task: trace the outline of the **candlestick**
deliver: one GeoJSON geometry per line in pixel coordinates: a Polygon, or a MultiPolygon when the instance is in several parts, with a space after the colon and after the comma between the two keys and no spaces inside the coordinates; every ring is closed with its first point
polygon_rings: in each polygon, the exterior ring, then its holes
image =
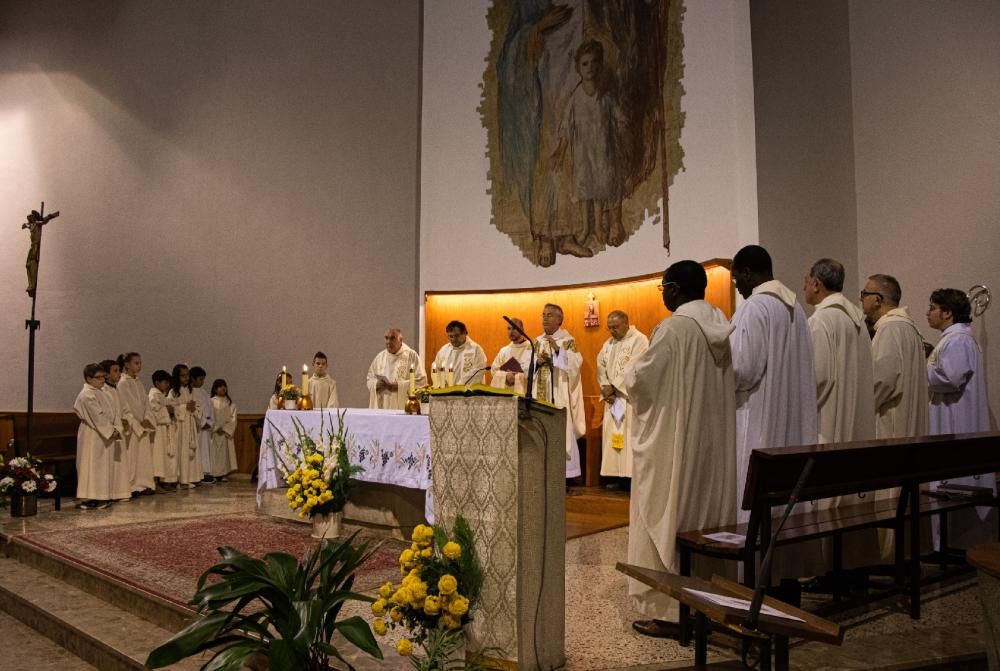
{"type": "Polygon", "coordinates": [[[308,366],[305,364],[303,364],[302,371],[302,376],[301,393],[303,396],[308,395],[308,366]]]}

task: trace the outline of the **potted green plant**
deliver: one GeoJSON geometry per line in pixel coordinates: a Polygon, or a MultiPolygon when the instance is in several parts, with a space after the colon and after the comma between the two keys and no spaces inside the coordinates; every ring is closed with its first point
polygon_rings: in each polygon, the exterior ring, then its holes
{"type": "Polygon", "coordinates": [[[152,669],[164,667],[206,650],[215,649],[214,657],[201,668],[205,671],[237,671],[246,664],[265,660],[269,671],[326,671],[330,656],[346,662],[331,640],[337,631],[350,643],[377,659],[383,658],[368,623],[359,616],[338,620],[342,605],[348,601],[374,602],[374,598],[351,591],[355,571],[372,555],[366,543],[356,547],[353,543],[357,532],[344,542],[323,541],[301,560],[287,553],[270,553],[262,559],[253,558],[231,547],[218,548],[223,560],[209,569],[200,577],[192,603],[204,616],[151,652],[145,664],[152,669]],[[209,583],[212,576],[219,581],[209,583]]]}

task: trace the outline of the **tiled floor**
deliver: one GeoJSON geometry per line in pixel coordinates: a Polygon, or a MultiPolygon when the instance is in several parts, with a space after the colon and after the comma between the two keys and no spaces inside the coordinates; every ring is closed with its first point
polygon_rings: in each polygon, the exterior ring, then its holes
{"type": "MultiPolygon", "coordinates": [[[[626,578],[614,569],[615,562],[626,560],[627,527],[569,540],[566,547],[566,646],[567,668],[574,671],[644,667],[664,669],[692,664],[693,649],[680,647],[675,641],[645,638],[631,631],[631,622],[638,617],[626,595],[626,578]]],[[[806,644],[792,645],[793,668],[818,671],[825,669],[892,668],[894,660],[934,659],[984,649],[979,633],[982,617],[975,593],[975,578],[971,576],[927,592],[923,618],[917,622],[910,620],[899,600],[889,600],[838,617],[848,628],[844,648],[806,644]]],[[[208,486],[176,494],[162,495],[116,505],[106,511],[78,511],[69,503],[61,513],[50,512],[51,502],[44,502],[39,517],[23,520],[2,519],[0,533],[13,534],[66,528],[142,522],[173,517],[205,516],[254,510],[254,491],[247,481],[208,486]]],[[[385,639],[386,662],[354,658],[360,668],[406,668],[406,664],[392,652],[394,641],[385,639]]],[[[709,659],[732,658],[732,650],[712,647],[709,659]]],[[[367,614],[363,604],[348,604],[342,615],[367,614]]]]}
{"type": "Polygon", "coordinates": [[[95,667],[84,662],[44,636],[0,610],[0,652],[0,666],[6,671],[95,671],[95,667]]]}

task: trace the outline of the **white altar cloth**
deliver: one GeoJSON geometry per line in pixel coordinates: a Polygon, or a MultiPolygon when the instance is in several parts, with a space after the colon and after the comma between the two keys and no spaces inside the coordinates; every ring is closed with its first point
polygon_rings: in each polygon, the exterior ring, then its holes
{"type": "MultiPolygon", "coordinates": [[[[344,415],[348,452],[351,463],[361,465],[365,470],[354,477],[358,481],[378,483],[425,490],[425,516],[428,522],[434,523],[431,469],[429,420],[427,416],[406,414],[399,410],[357,409],[339,409],[344,415]]],[[[257,503],[260,507],[263,490],[285,486],[270,444],[277,446],[283,437],[294,443],[297,435],[293,419],[315,440],[319,442],[322,423],[324,434],[332,426],[337,428],[337,409],[301,411],[268,410],[265,419],[259,458],[257,503]]]]}

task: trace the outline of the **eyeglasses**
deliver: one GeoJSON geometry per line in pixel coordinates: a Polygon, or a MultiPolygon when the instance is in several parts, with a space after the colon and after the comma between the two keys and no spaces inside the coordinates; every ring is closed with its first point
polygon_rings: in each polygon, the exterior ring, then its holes
{"type": "Polygon", "coordinates": [[[884,296],[879,292],[869,292],[862,290],[860,293],[860,300],[863,301],[868,296],[879,296],[880,300],[884,300],[884,296]]]}
{"type": "Polygon", "coordinates": [[[103,373],[100,373],[93,376],[92,375],[92,379],[106,379],[107,375],[103,373]]]}
{"type": "Polygon", "coordinates": [[[661,293],[664,291],[667,286],[672,285],[679,289],[679,284],[676,282],[667,282],[665,283],[659,283],[657,286],[658,291],[661,293]]]}

